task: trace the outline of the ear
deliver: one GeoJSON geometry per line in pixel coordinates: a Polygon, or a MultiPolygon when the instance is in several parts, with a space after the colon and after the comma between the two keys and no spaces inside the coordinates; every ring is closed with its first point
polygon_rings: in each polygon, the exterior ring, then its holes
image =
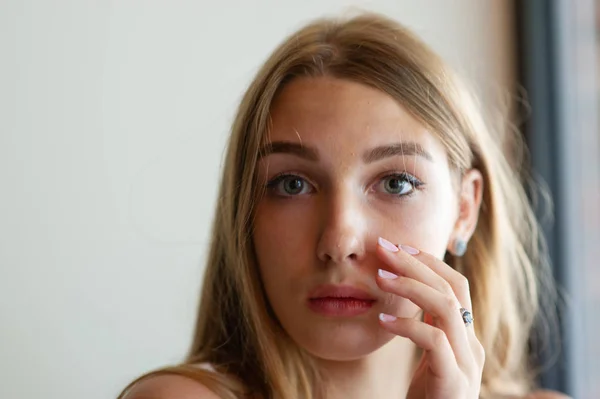
{"type": "Polygon", "coordinates": [[[476,169],[469,169],[463,176],[460,182],[458,197],[458,210],[457,219],[455,224],[450,242],[448,244],[448,251],[455,254],[455,246],[457,241],[462,241],[466,243],[470,240],[475,230],[478,220],[483,194],[484,185],[483,181],[483,177],[480,171],[476,169]]]}

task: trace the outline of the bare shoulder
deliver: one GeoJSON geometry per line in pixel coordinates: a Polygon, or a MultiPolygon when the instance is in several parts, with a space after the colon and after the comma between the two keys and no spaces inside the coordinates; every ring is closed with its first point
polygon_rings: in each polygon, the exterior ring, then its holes
{"type": "Polygon", "coordinates": [[[556,391],[546,390],[537,390],[528,395],[524,398],[522,399],[571,399],[570,397],[566,395],[556,391]]]}
{"type": "Polygon", "coordinates": [[[138,383],[125,395],[124,399],[166,399],[170,398],[187,399],[221,399],[218,395],[201,383],[186,377],[178,375],[166,374],[162,375],[152,376],[142,380],[138,383]]]}

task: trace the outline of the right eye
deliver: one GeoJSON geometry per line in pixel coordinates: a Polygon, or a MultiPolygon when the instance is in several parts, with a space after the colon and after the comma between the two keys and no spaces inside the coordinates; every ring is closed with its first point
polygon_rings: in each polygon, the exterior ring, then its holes
{"type": "Polygon", "coordinates": [[[272,191],[277,195],[289,197],[292,196],[302,195],[310,193],[312,189],[311,185],[303,178],[299,176],[290,174],[284,174],[275,177],[267,183],[267,188],[272,191]]]}

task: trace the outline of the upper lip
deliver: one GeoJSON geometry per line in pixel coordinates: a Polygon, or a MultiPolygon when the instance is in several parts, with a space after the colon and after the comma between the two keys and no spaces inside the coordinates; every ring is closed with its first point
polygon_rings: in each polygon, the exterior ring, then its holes
{"type": "Polygon", "coordinates": [[[342,285],[324,284],[326,285],[321,285],[311,292],[310,299],[325,298],[352,298],[362,300],[376,300],[376,298],[368,293],[368,292],[359,288],[349,285],[342,285]]]}

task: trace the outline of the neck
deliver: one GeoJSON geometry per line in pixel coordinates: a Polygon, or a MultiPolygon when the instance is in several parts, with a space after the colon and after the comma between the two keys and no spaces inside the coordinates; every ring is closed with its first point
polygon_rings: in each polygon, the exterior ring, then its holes
{"type": "Polygon", "coordinates": [[[343,399],[364,398],[392,399],[404,398],[407,394],[410,382],[415,366],[416,347],[410,340],[400,337],[395,337],[390,342],[368,356],[352,361],[336,361],[318,360],[318,364],[326,379],[326,399],[332,399],[345,398],[343,399]]]}

